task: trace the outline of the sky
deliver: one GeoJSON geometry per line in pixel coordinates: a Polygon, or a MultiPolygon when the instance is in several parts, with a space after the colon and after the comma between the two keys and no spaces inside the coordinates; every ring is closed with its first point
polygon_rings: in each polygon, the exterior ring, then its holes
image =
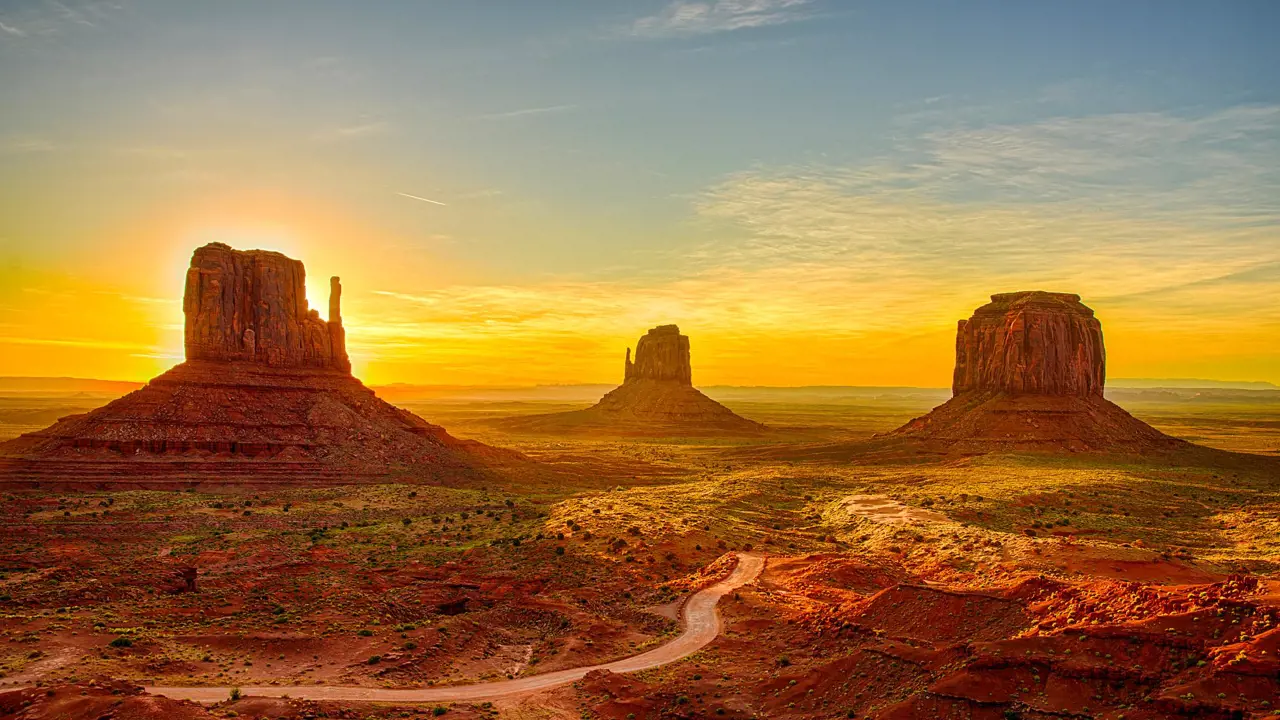
{"type": "Polygon", "coordinates": [[[328,276],[343,277],[343,315],[356,374],[374,384],[514,385],[621,381],[623,352],[651,326],[675,322],[691,337],[695,384],[948,386],[953,362],[955,323],[998,292],[1037,289],[1078,293],[1104,323],[1109,376],[1280,381],[1280,12],[1270,0],[1073,0],[674,0],[222,0],[0,0],[0,374],[143,380],[182,360],[181,291],[191,251],[210,241],[282,251],[306,263],[310,304],[325,311],[328,276]]]}

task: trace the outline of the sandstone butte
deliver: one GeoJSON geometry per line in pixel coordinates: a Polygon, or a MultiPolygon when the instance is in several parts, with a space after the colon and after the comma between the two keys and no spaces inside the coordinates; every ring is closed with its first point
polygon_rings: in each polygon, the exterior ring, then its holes
{"type": "Polygon", "coordinates": [[[884,437],[917,439],[943,444],[950,450],[983,452],[1004,449],[1014,450],[1144,452],[1175,449],[1189,445],[1147,425],[1103,397],[1105,378],[1105,354],[1101,323],[1076,294],[1027,291],[992,295],[991,302],[977,309],[970,319],[958,321],[952,398],[926,415],[909,422],[884,437]]]}
{"type": "Polygon", "coordinates": [[[304,264],[274,251],[237,251],[219,242],[196,248],[187,273],[183,303],[186,360],[137,390],[93,411],[63,418],[50,427],[0,444],[0,482],[156,487],[185,482],[351,481],[395,474],[421,478],[469,477],[488,460],[506,456],[505,452],[452,437],[442,428],[382,400],[351,374],[341,314],[340,278],[331,278],[328,320],[307,305],[304,264]]]}
{"type": "Polygon", "coordinates": [[[539,432],[593,432],[653,436],[677,436],[759,434],[767,429],[761,424],[741,417],[693,387],[689,336],[681,334],[677,325],[671,324],[652,328],[637,342],[633,359],[630,347],[625,351],[623,384],[604,395],[596,405],[583,410],[507,419],[499,423],[507,429],[539,432]]]}

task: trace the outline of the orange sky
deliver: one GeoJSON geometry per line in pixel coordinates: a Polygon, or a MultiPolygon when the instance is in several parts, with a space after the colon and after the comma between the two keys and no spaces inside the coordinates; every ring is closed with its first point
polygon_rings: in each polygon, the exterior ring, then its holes
{"type": "Polygon", "coordinates": [[[1031,3],[1022,12],[937,2],[919,23],[905,3],[869,3],[854,13],[829,0],[529,3],[376,3],[279,2],[239,4],[211,14],[193,3],[67,0],[0,8],[0,301],[0,375],[146,380],[181,359],[183,273],[194,248],[207,242],[279,250],[306,263],[313,306],[325,310],[327,277],[341,275],[350,352],[357,373],[370,383],[503,384],[617,382],[625,348],[655,324],[677,323],[692,341],[695,382],[702,384],[949,386],[955,325],[994,293],[1036,289],[1078,293],[1103,321],[1110,376],[1280,381],[1280,82],[1263,3],[1158,12],[1140,3],[1031,3]]]}
{"type": "MultiPolygon", "coordinates": [[[[692,339],[696,383],[703,384],[782,385],[835,384],[945,386],[950,378],[955,320],[966,316],[993,292],[1035,288],[1080,292],[1104,322],[1111,377],[1192,377],[1280,381],[1275,364],[1277,329],[1273,307],[1253,302],[1254,283],[1200,283],[1185,264],[1141,258],[1127,261],[1096,245],[1096,256],[1071,256],[1012,269],[995,264],[984,273],[901,257],[931,233],[946,233],[957,248],[1021,237],[1032,224],[1042,244],[1071,243],[1080,226],[1113,236],[1136,232],[1133,221],[1104,214],[1050,210],[954,207],[888,196],[873,201],[843,197],[837,189],[806,186],[806,202],[787,205],[785,219],[758,200],[749,205],[804,237],[803,223],[839,224],[856,217],[862,235],[896,235],[893,248],[864,253],[858,262],[742,262],[727,250],[707,264],[692,263],[669,275],[621,278],[553,276],[484,283],[483,268],[410,246],[368,217],[353,217],[283,196],[224,197],[218,207],[183,207],[121,223],[83,255],[53,269],[26,262],[4,266],[0,375],[48,375],[145,380],[181,359],[181,295],[184,269],[195,246],[218,239],[240,248],[277,249],[306,262],[311,304],[324,310],[329,273],[344,277],[344,314],[355,371],[370,383],[519,384],[619,381],[624,350],[650,326],[676,321],[692,339]]],[[[1212,238],[1199,228],[1152,224],[1161,237],[1198,245],[1212,238]]],[[[717,190],[732,198],[752,198],[758,190],[745,185],[717,190]]],[[[1223,275],[1250,259],[1222,257],[1223,275]]],[[[708,247],[715,248],[715,229],[707,229],[708,247]]]]}

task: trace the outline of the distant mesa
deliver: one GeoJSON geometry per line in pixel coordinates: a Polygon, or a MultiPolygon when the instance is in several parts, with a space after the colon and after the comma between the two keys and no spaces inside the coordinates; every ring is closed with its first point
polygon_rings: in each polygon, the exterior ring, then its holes
{"type": "Polygon", "coordinates": [[[503,451],[452,437],[444,429],[385,402],[351,374],[341,314],[341,285],[338,277],[331,278],[328,321],[307,306],[304,264],[279,253],[259,250],[237,251],[220,242],[195,249],[186,277],[184,300],[186,361],[150,381],[147,385],[91,412],[63,418],[49,428],[0,444],[0,482],[94,483],[112,485],[164,486],[176,482],[244,481],[261,482],[302,480],[346,482],[398,472],[414,477],[466,476],[477,468],[477,459],[503,456],[503,451]]]}
{"type": "Polygon", "coordinates": [[[952,398],[923,417],[917,418],[886,436],[919,439],[962,451],[1021,450],[1147,452],[1184,447],[1189,444],[1161,433],[1103,397],[1105,381],[1105,353],[1100,322],[1076,294],[1037,291],[994,294],[989,303],[977,309],[970,319],[958,321],[952,398]]]}
{"type": "Polygon", "coordinates": [[[693,387],[689,336],[681,334],[676,324],[656,326],[638,340],[633,361],[631,349],[627,349],[624,362],[623,384],[604,395],[595,406],[578,411],[502,419],[498,425],[511,430],[549,433],[572,432],[597,432],[629,435],[672,436],[688,435],[692,436],[757,434],[767,430],[762,424],[743,418],[693,387]]]}

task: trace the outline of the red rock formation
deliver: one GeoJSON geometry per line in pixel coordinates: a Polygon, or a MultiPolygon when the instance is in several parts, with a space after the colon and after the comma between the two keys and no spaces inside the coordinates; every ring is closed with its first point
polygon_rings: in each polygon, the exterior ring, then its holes
{"type": "Polygon", "coordinates": [[[551,433],[574,432],[597,432],[643,435],[755,434],[766,430],[763,425],[739,416],[693,387],[689,338],[681,333],[676,325],[664,325],[649,330],[637,343],[634,363],[629,348],[625,359],[623,384],[608,393],[594,406],[584,410],[503,420],[499,424],[507,429],[551,433]]]}
{"type": "Polygon", "coordinates": [[[1101,324],[1075,294],[1034,291],[992,295],[992,302],[979,308],[969,320],[958,323],[952,400],[892,432],[888,436],[915,438],[963,452],[1002,450],[1143,452],[1185,446],[1185,442],[1166,436],[1104,398],[1105,360],[1101,324]]]}
{"type": "Polygon", "coordinates": [[[332,277],[328,322],[307,306],[303,264],[275,252],[236,251],[218,242],[196,249],[188,272],[184,302],[187,361],[151,380],[146,386],[89,413],[65,417],[49,428],[0,444],[0,481],[159,486],[175,481],[314,480],[348,481],[399,471],[433,476],[472,474],[477,459],[514,455],[451,437],[444,429],[385,402],[351,375],[340,309],[341,285],[332,277]]]}
{"type": "Polygon", "coordinates": [[[680,333],[676,324],[655,327],[639,340],[636,347],[635,362],[631,362],[631,349],[627,348],[627,357],[624,374],[624,383],[634,379],[643,379],[678,382],[685,385],[692,385],[689,338],[680,333]]]}
{"type": "Polygon", "coordinates": [[[957,395],[972,391],[990,390],[1015,394],[1029,393],[1050,395],[1101,396],[1105,377],[1105,354],[1100,323],[1075,294],[1031,291],[993,295],[990,303],[977,309],[971,318],[958,323],[953,391],[957,395]]]}
{"type": "Polygon", "coordinates": [[[331,279],[330,322],[321,321],[317,311],[308,308],[305,286],[305,271],[302,263],[272,251],[238,251],[218,242],[196,249],[187,273],[184,301],[186,355],[189,360],[246,361],[277,367],[309,367],[350,371],[340,313],[341,286],[337,277],[331,279]]]}

